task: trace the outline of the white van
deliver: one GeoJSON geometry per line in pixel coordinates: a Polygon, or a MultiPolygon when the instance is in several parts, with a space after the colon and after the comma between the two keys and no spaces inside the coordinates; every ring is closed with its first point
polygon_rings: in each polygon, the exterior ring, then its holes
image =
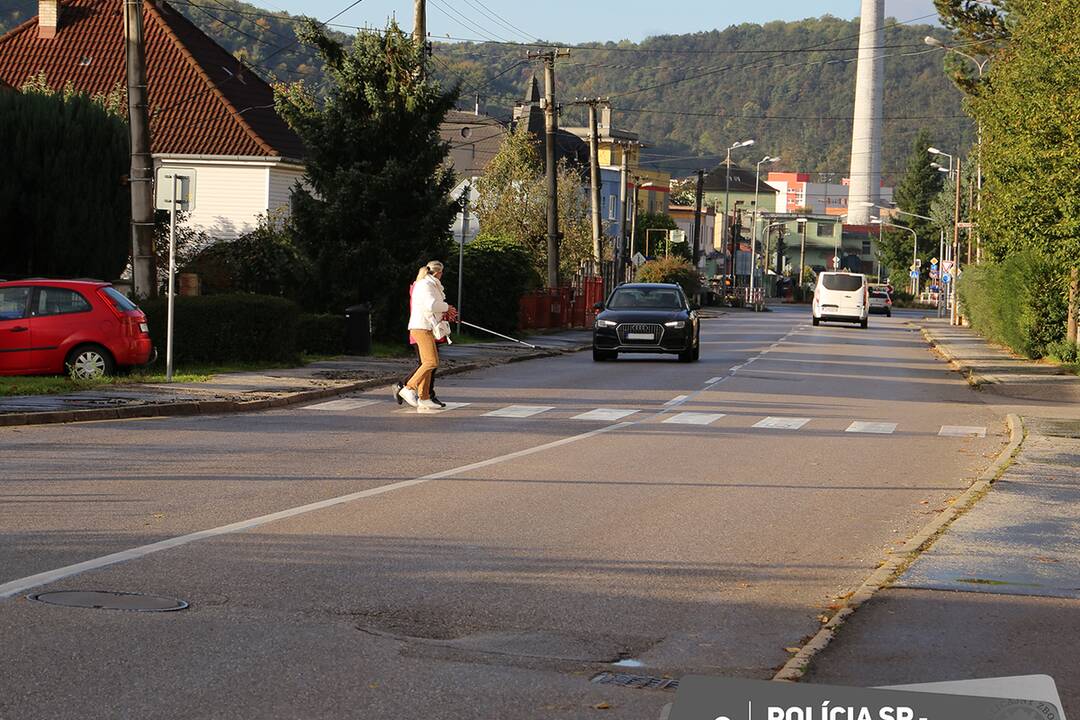
{"type": "Polygon", "coordinates": [[[865,329],[868,325],[869,301],[867,279],[865,275],[845,272],[821,272],[818,276],[812,306],[813,325],[818,326],[822,320],[833,320],[858,323],[865,329]]]}

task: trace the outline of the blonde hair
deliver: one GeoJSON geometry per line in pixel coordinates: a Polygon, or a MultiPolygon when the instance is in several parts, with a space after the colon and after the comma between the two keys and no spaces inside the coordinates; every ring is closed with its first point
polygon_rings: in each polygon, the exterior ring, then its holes
{"type": "Polygon", "coordinates": [[[444,267],[441,262],[434,260],[428,262],[425,266],[421,267],[417,275],[416,280],[418,281],[436,273],[443,271],[444,267]]]}

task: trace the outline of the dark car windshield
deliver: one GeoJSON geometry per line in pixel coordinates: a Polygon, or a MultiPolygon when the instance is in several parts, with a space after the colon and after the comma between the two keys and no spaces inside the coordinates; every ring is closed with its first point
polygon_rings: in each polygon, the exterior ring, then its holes
{"type": "Polygon", "coordinates": [[[675,310],[684,308],[679,291],[672,288],[621,288],[614,291],[608,306],[613,309],[633,309],[637,308],[650,309],[662,309],[675,310]]]}
{"type": "Polygon", "coordinates": [[[860,275],[854,275],[827,273],[823,275],[823,285],[826,290],[849,292],[860,290],[863,284],[863,277],[860,275]]]}

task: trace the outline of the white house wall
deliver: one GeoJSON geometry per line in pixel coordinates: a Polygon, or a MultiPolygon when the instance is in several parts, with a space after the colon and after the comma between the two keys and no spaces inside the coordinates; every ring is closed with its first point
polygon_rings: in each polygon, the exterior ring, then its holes
{"type": "Polygon", "coordinates": [[[270,165],[264,162],[229,162],[183,159],[155,158],[155,166],[166,165],[173,167],[193,168],[196,172],[195,183],[195,209],[190,212],[187,219],[187,225],[194,230],[206,233],[212,240],[234,239],[253,229],[260,214],[266,214],[269,206],[270,165]]]}
{"type": "Polygon", "coordinates": [[[275,166],[269,169],[268,209],[271,213],[282,211],[288,214],[291,208],[291,193],[293,188],[297,183],[301,183],[304,173],[303,169],[295,166],[275,166]]]}

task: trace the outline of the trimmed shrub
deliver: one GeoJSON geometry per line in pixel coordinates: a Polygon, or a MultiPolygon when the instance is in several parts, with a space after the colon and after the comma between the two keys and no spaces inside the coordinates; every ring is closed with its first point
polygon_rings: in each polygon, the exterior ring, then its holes
{"type": "Polygon", "coordinates": [[[965,267],[957,287],[963,311],[974,328],[986,337],[1030,358],[1039,358],[1064,337],[1067,312],[1066,275],[1055,263],[1035,251],[1027,250],[1015,253],[999,263],[984,263],[965,267]]]}
{"type": "Polygon", "coordinates": [[[674,283],[680,285],[687,297],[692,299],[699,291],[701,287],[701,277],[697,269],[688,261],[673,257],[666,257],[646,262],[639,267],[635,276],[635,282],[656,283],[674,283]]]}
{"type": "MultiPolygon", "coordinates": [[[[187,297],[177,297],[175,303],[174,358],[181,362],[227,363],[232,362],[293,362],[298,360],[297,331],[300,314],[297,304],[285,299],[269,296],[236,294],[187,297]]],[[[166,297],[143,302],[141,307],[147,315],[151,338],[158,349],[160,360],[164,359],[167,306],[166,297]]]]}
{"type": "Polygon", "coordinates": [[[457,258],[448,258],[442,281],[450,304],[462,306],[462,319],[496,331],[505,333],[517,329],[520,298],[528,291],[539,285],[529,253],[522,245],[508,238],[480,235],[464,247],[463,268],[463,303],[457,299],[457,258]]]}
{"type": "Polygon", "coordinates": [[[325,355],[336,355],[344,353],[345,320],[344,316],[329,314],[301,314],[299,319],[297,337],[297,347],[299,351],[310,354],[325,355]]]}

